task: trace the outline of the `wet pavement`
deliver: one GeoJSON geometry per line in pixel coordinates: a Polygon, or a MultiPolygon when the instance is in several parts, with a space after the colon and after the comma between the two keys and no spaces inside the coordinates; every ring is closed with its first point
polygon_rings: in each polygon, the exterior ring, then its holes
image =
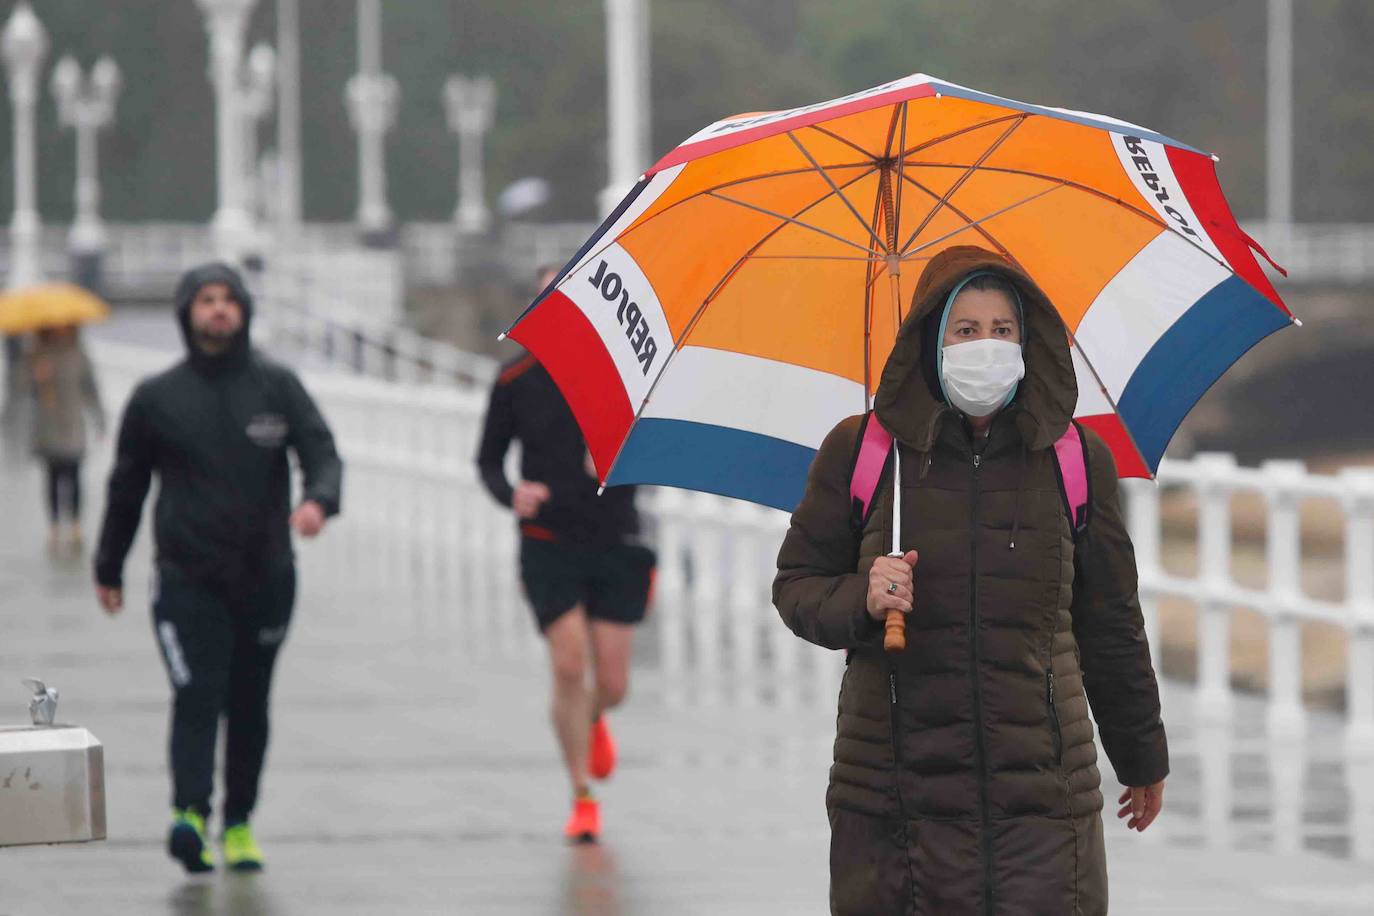
{"type": "MultiPolygon", "coordinates": [[[[147,608],[148,531],[144,530],[128,566],[128,609],[108,619],[94,605],[86,561],[48,557],[36,469],[0,472],[0,723],[25,718],[22,676],[39,675],[62,691],[59,719],[89,727],[105,744],[110,839],[85,846],[0,849],[0,916],[200,914],[801,914],[826,912],[827,828],[823,805],[834,702],[767,702],[734,702],[728,685],[663,674],[655,658],[652,626],[643,629],[629,702],[612,720],[622,750],[621,769],[601,791],[606,839],[597,847],[566,847],[558,836],[568,799],[546,713],[547,673],[522,607],[505,608],[517,638],[475,651],[461,607],[420,613],[385,588],[342,588],[319,579],[315,557],[350,538],[346,519],[326,534],[337,542],[303,547],[301,600],[277,673],[272,744],[256,826],[269,863],[263,875],[187,878],[161,849],[169,808],[165,756],[168,690],[153,640],[147,608]]],[[[1241,702],[1235,722],[1219,730],[1192,721],[1190,689],[1171,682],[1164,701],[1176,758],[1163,817],[1144,837],[1107,825],[1114,914],[1374,914],[1374,866],[1351,858],[1369,801],[1357,791],[1374,780],[1333,762],[1339,731],[1318,718],[1296,765],[1256,738],[1263,708],[1241,702]]],[[[94,529],[106,460],[95,458],[87,469],[88,529],[94,529]]]]}

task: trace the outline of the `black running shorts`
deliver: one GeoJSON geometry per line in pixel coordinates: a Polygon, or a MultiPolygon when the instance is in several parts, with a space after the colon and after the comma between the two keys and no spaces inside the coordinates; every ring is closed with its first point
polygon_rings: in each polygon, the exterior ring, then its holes
{"type": "Polygon", "coordinates": [[[589,618],[624,624],[637,624],[643,620],[649,602],[655,559],[653,551],[639,545],[591,546],[521,537],[520,570],[525,594],[533,609],[540,632],[546,630],[556,619],[579,603],[583,605],[589,618]]]}

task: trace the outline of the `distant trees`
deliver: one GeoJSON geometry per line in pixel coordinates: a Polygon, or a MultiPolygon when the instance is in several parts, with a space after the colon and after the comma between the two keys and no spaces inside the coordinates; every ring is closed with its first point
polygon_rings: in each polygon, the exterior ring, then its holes
{"type": "MultiPolygon", "coordinates": [[[[1263,215],[1265,6],[1253,0],[1042,0],[1030,5],[984,0],[650,0],[653,35],[652,150],[659,155],[708,122],[726,114],[791,106],[836,95],[918,70],[1011,97],[1107,113],[1144,124],[1222,156],[1221,179],[1241,216],[1263,215]]],[[[604,25],[602,0],[408,0],[384,5],[384,64],[402,85],[399,123],[387,142],[391,204],[400,219],[447,219],[453,208],[454,139],[444,125],[440,87],[449,72],[492,73],[498,84],[497,121],[488,143],[489,192],[524,174],[545,176],[554,187],[549,216],[590,219],[605,176],[604,25]]],[[[113,53],[128,78],[116,126],[103,137],[104,212],[112,219],[207,220],[214,206],[213,120],[202,15],[190,0],[120,0],[118,17],[92,17],[89,0],[45,0],[37,8],[52,36],[54,54],[72,51],[87,65],[101,52],[113,53]]],[[[1374,195],[1351,192],[1374,184],[1374,72],[1367,60],[1374,34],[1374,5],[1362,0],[1306,0],[1295,8],[1296,215],[1303,220],[1374,220],[1374,195]]],[[[312,219],[350,219],[356,206],[355,143],[342,103],[343,83],[355,66],[353,4],[344,0],[301,0],[306,215],[312,219]]],[[[41,204],[46,219],[58,222],[71,216],[72,143],[58,130],[51,100],[45,99],[40,118],[41,204]]],[[[274,41],[273,3],[261,0],[249,38],[274,41]]],[[[9,181],[0,182],[0,214],[11,207],[9,181]]],[[[0,144],[0,174],[9,174],[10,143],[0,144]]],[[[9,137],[9,105],[0,106],[0,136],[9,137]]]]}

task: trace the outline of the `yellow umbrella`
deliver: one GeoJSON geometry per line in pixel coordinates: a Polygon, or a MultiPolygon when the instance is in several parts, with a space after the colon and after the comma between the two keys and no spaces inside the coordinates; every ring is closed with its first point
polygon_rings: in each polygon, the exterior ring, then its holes
{"type": "Polygon", "coordinates": [[[68,283],[50,283],[16,289],[0,294],[0,334],[16,334],[34,331],[42,328],[84,324],[105,320],[110,315],[110,308],[105,302],[84,288],[68,283]]]}

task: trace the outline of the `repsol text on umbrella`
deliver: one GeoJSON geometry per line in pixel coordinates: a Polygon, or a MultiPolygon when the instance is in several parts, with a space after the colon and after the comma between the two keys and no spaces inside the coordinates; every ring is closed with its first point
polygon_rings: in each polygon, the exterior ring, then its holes
{"type": "Polygon", "coordinates": [[[642,368],[642,372],[647,376],[658,349],[655,341],[637,303],[633,302],[620,275],[608,269],[607,261],[601,259],[589,281],[609,303],[619,301],[616,313],[618,322],[625,330],[626,338],[630,343],[642,368]]]}
{"type": "Polygon", "coordinates": [[[1123,135],[1123,141],[1127,150],[1131,154],[1132,162],[1141,174],[1142,179],[1163,207],[1164,211],[1179,224],[1179,229],[1186,234],[1196,237],[1197,233],[1190,225],[1187,217],[1168,203],[1170,196],[1166,187],[1160,182],[1159,177],[1144,147],[1141,138],[1123,135]]]}

